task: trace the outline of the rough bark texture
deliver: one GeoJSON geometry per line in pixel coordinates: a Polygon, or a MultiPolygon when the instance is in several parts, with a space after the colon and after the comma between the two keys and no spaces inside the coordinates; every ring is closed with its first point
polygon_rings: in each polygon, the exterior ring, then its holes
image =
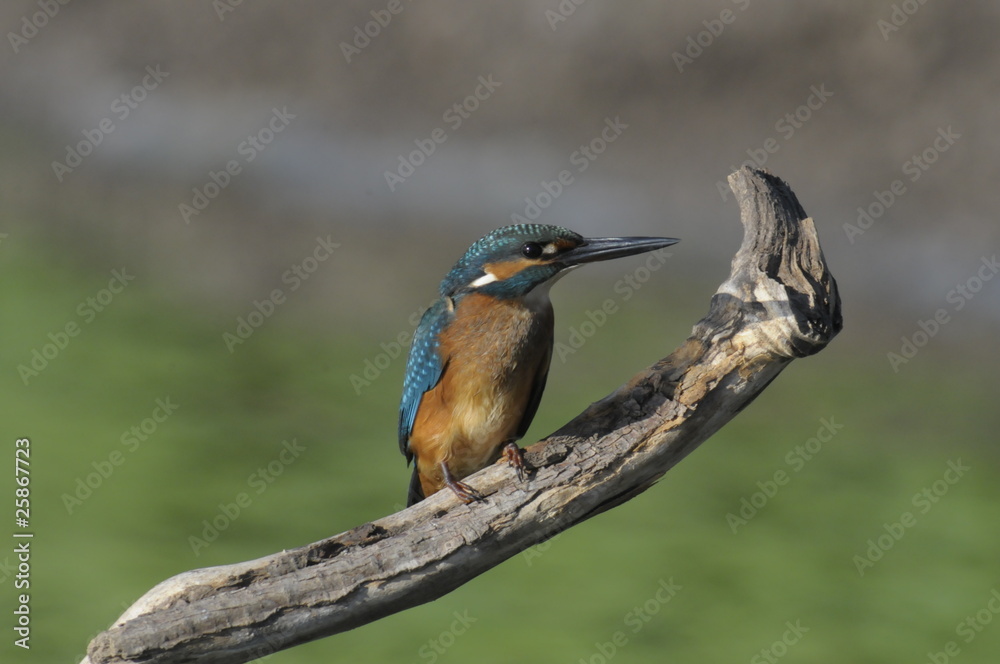
{"type": "Polygon", "coordinates": [[[733,260],[731,275],[712,298],[710,309],[681,347],[588,409],[551,436],[529,448],[526,459],[534,470],[526,482],[515,481],[510,467],[494,464],[468,480],[487,500],[464,506],[445,490],[410,508],[317,543],[247,562],[186,572],[157,585],[90,644],[87,663],[245,662],[285,648],[350,629],[437,598],[531,546],[639,494],[751,402],[791,360],[819,352],[841,328],[840,302],[835,282],[826,267],[815,228],[786,184],[768,173],[744,168],[730,176],[745,228],[744,242],[733,260]]]}

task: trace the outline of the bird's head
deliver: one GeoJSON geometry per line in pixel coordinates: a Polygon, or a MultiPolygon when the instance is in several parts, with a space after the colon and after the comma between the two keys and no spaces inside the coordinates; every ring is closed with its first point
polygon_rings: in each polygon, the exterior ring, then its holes
{"type": "Polygon", "coordinates": [[[496,229],[474,243],[441,283],[440,291],[443,296],[450,297],[469,292],[478,292],[498,298],[511,298],[522,297],[566,270],[583,264],[648,252],[675,244],[679,239],[654,237],[588,238],[562,227],[535,224],[517,224],[496,229]]]}

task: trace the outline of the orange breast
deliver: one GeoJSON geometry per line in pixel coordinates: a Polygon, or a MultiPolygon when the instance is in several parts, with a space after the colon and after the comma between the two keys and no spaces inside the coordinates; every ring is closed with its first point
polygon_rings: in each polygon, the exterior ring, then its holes
{"type": "Polygon", "coordinates": [[[495,461],[503,444],[515,438],[539,372],[546,372],[550,360],[553,316],[547,300],[540,305],[514,301],[501,301],[479,294],[469,294],[462,299],[456,309],[456,319],[441,338],[440,353],[446,365],[438,385],[423,395],[412,430],[409,446],[416,456],[426,496],[444,486],[439,464],[444,462],[456,479],[461,479],[495,461]]]}

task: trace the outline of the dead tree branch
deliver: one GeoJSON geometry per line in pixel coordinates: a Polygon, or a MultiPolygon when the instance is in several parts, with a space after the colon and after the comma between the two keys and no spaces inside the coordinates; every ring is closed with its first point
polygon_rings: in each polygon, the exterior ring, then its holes
{"type": "Polygon", "coordinates": [[[740,207],[745,236],[729,277],[712,298],[709,311],[679,348],[530,449],[525,457],[535,470],[526,482],[513,481],[512,471],[502,463],[483,470],[469,480],[488,500],[463,506],[445,490],[418,505],[319,542],[252,561],[186,572],[157,585],[90,644],[87,663],[245,662],[281,649],[348,630],[437,598],[531,546],[641,493],[751,402],[791,360],[821,351],[842,326],[837,285],[825,264],[815,228],[787,184],[765,172],[743,168],[729,178],[740,207]]]}

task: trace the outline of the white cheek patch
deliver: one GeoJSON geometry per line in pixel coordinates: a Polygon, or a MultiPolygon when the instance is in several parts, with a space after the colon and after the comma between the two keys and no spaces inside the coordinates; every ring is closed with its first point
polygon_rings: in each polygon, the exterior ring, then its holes
{"type": "Polygon", "coordinates": [[[542,253],[546,256],[550,256],[558,252],[558,248],[554,243],[550,243],[545,245],[542,253]]]}
{"type": "Polygon", "coordinates": [[[498,277],[494,274],[488,271],[486,271],[484,275],[471,282],[470,285],[471,288],[478,288],[494,282],[498,281],[498,277]]]}

